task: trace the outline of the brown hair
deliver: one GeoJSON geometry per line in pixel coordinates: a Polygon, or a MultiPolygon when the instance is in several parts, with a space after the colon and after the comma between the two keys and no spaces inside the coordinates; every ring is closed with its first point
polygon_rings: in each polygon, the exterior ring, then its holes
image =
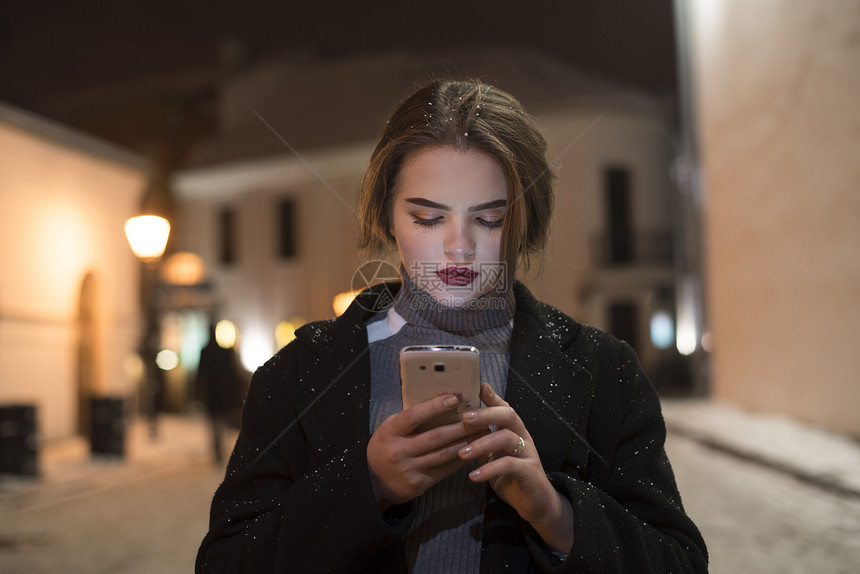
{"type": "Polygon", "coordinates": [[[501,257],[507,264],[509,275],[513,277],[518,261],[528,270],[530,254],[541,251],[546,244],[554,200],[552,186],[554,171],[546,159],[546,143],[532,119],[513,96],[495,87],[476,81],[444,81],[436,80],[416,91],[397,107],[392,114],[374,151],[362,182],[359,196],[358,247],[370,250],[389,248],[395,241],[390,233],[392,206],[399,172],[410,157],[420,150],[432,147],[451,147],[458,150],[477,150],[493,157],[503,169],[508,184],[506,213],[502,230],[501,257]]]}

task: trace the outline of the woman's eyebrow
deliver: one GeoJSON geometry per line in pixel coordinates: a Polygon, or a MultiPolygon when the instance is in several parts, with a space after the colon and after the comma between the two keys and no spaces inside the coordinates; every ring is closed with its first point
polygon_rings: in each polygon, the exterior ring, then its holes
{"type": "Polygon", "coordinates": [[[506,203],[506,199],[499,199],[477,205],[469,208],[469,212],[481,211],[483,210],[497,208],[501,207],[505,207],[506,203]]]}
{"type": "MultiPolygon", "coordinates": [[[[423,198],[408,198],[404,201],[420,206],[447,211],[451,211],[451,207],[423,198]]],[[[506,199],[499,199],[469,207],[469,212],[473,212],[496,208],[505,207],[506,203],[506,199]]]]}
{"type": "Polygon", "coordinates": [[[438,209],[446,211],[451,211],[451,207],[441,204],[422,198],[406,198],[405,201],[413,204],[434,209],[438,209]]]}

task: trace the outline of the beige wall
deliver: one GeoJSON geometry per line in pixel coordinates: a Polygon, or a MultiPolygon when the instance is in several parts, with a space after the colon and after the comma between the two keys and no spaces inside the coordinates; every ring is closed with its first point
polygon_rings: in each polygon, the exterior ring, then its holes
{"type": "Polygon", "coordinates": [[[860,436],[860,184],[860,1],[832,0],[817,2],[723,0],[687,3],[693,41],[693,70],[704,180],[708,284],[713,342],[713,397],[749,408],[779,412],[860,436]]]}
{"type": "MultiPolygon", "coordinates": [[[[134,387],[124,372],[123,361],[138,343],[138,267],[123,235],[123,221],[136,213],[145,181],[145,171],[71,147],[0,118],[0,403],[23,402],[37,405],[40,436],[49,439],[72,435],[77,428],[78,354],[80,335],[78,316],[82,283],[87,273],[93,273],[93,363],[89,368],[93,392],[130,395],[134,387]]],[[[69,135],[61,127],[50,125],[51,133],[69,135]]]]}
{"type": "MultiPolygon", "coordinates": [[[[669,178],[669,170],[672,162],[673,142],[663,110],[655,104],[632,107],[609,102],[604,105],[584,106],[568,112],[538,117],[539,127],[547,140],[549,157],[557,162],[558,178],[555,183],[555,208],[549,244],[540,275],[525,273],[524,278],[537,297],[581,321],[603,328],[607,327],[602,308],[584,304],[583,291],[599,291],[604,295],[613,295],[607,284],[596,285],[591,251],[594,236],[606,232],[606,224],[603,169],[612,163],[630,167],[633,180],[632,216],[634,229],[638,232],[667,230],[674,224],[674,187],[669,178]]],[[[643,283],[621,277],[618,287],[641,289],[643,283]]]]}
{"type": "Polygon", "coordinates": [[[219,317],[232,320],[240,331],[239,352],[246,369],[253,370],[275,352],[274,332],[279,322],[297,317],[312,321],[334,316],[332,302],[335,295],[349,289],[357,264],[354,252],[354,207],[364,163],[371,154],[370,143],[351,148],[337,149],[301,157],[289,156],[186,172],[175,179],[174,187],[180,200],[178,245],[201,256],[209,269],[219,300],[219,317]],[[280,198],[291,198],[296,204],[297,258],[279,261],[276,253],[277,205],[280,198]],[[238,252],[235,264],[226,267],[218,262],[218,212],[227,205],[236,210],[238,252]]]}

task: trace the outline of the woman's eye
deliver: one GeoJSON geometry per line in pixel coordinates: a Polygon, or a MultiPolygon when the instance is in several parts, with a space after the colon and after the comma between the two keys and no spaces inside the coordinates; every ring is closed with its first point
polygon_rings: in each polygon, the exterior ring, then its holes
{"type": "Polygon", "coordinates": [[[490,229],[494,229],[502,227],[503,223],[503,219],[489,219],[477,218],[478,224],[482,226],[490,229]]]}
{"type": "Polygon", "coordinates": [[[414,223],[421,226],[428,227],[433,227],[441,223],[444,217],[440,216],[429,218],[424,218],[415,216],[414,223]]]}

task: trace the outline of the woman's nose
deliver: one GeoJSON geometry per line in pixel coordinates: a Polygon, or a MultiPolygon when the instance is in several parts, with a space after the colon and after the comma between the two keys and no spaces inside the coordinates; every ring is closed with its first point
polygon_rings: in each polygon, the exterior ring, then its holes
{"type": "Polygon", "coordinates": [[[474,258],[476,247],[475,242],[468,231],[461,225],[451,227],[451,232],[444,240],[443,250],[448,259],[455,261],[467,261],[474,258]]]}

